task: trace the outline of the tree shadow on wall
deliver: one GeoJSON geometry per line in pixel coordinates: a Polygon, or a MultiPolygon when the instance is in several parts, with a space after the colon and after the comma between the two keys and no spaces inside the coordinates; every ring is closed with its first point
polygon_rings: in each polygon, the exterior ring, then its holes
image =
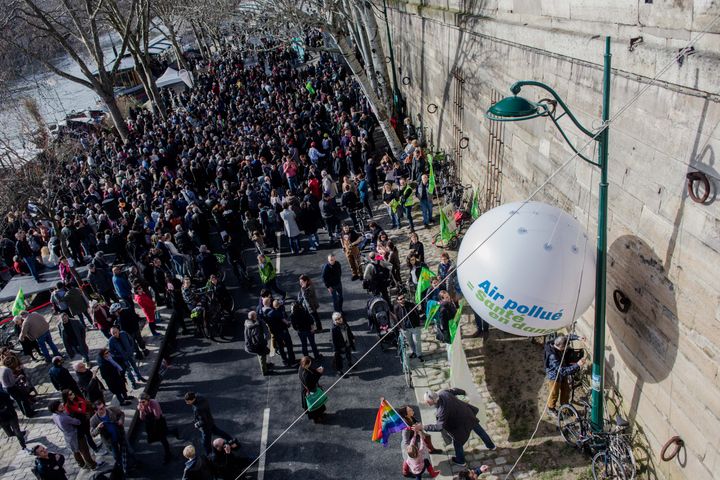
{"type": "MultiPolygon", "coordinates": [[[[619,375],[613,370],[618,357],[636,377],[631,397],[629,392],[623,392],[630,422],[636,419],[644,385],[659,383],[667,378],[671,373],[677,357],[679,336],[675,287],[669,278],[662,261],[649,245],[636,236],[628,235],[618,238],[611,246],[608,253],[608,301],[606,307],[607,328],[615,343],[616,351],[606,355],[606,377],[614,386],[619,384],[619,375]],[[623,293],[631,302],[626,312],[622,312],[614,300],[615,292],[623,293]]],[[[647,478],[655,478],[652,462],[654,456],[647,454],[645,460],[649,462],[645,467],[647,478]]]]}
{"type": "MultiPolygon", "coordinates": [[[[488,340],[483,343],[482,354],[484,361],[485,379],[489,394],[501,409],[502,417],[508,424],[508,440],[512,442],[529,438],[539,420],[538,403],[538,393],[541,389],[545,378],[543,363],[543,346],[527,337],[516,336],[493,328],[490,332],[488,340]]],[[[538,431],[538,437],[551,436],[556,434],[556,428],[544,422],[538,431]]],[[[469,351],[468,358],[474,354],[469,351]]]]}

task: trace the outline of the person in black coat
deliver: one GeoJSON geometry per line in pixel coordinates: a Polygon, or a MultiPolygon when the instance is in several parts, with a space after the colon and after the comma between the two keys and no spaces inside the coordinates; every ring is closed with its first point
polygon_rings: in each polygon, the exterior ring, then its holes
{"type": "MultiPolygon", "coordinates": [[[[320,386],[319,381],[324,371],[323,367],[315,365],[310,357],[305,356],[300,359],[299,375],[301,386],[301,403],[303,410],[307,409],[307,403],[306,396],[308,392],[314,391],[320,386]]],[[[308,418],[317,423],[322,420],[326,409],[326,405],[323,405],[312,411],[307,412],[308,418]]]]}
{"type": "Polygon", "coordinates": [[[82,392],[82,396],[93,404],[99,400],[104,402],[105,400],[103,391],[106,390],[100,379],[99,380],[97,370],[92,371],[88,369],[85,363],[78,361],[73,364],[73,369],[77,378],[77,382],[82,392]]]}
{"type": "Polygon", "coordinates": [[[78,395],[82,395],[80,389],[77,383],[68,370],[63,365],[63,360],[61,356],[57,356],[52,359],[52,365],[48,371],[51,382],[57,391],[61,392],[66,389],[70,390],[78,395]]]}
{"type": "Polygon", "coordinates": [[[34,468],[37,473],[39,478],[43,480],[68,480],[64,468],[65,458],[62,454],[49,452],[45,446],[41,444],[39,444],[32,448],[32,454],[35,455],[35,464],[34,468]]]}
{"type": "Polygon", "coordinates": [[[20,429],[17,413],[15,410],[15,405],[11,396],[6,392],[0,389],[0,425],[8,437],[15,436],[22,448],[26,449],[25,436],[25,432],[20,429]]]}
{"type": "Polygon", "coordinates": [[[204,397],[191,391],[186,393],[184,397],[186,404],[192,406],[194,418],[194,425],[201,433],[201,440],[206,454],[210,454],[212,447],[211,443],[213,434],[218,435],[226,440],[234,440],[231,436],[216,425],[208,402],[204,397]]]}
{"type": "Polygon", "coordinates": [[[334,353],[334,367],[341,376],[343,373],[343,356],[346,360],[350,368],[353,364],[351,354],[355,349],[354,336],[350,327],[344,320],[342,314],[338,312],[334,312],[332,316],[333,324],[331,332],[332,342],[334,353]]]}
{"type": "Polygon", "coordinates": [[[108,388],[117,398],[121,405],[125,406],[130,404],[127,395],[127,391],[125,381],[125,373],[121,366],[112,359],[109,349],[104,348],[99,352],[98,359],[98,366],[100,373],[108,388]]]}
{"type": "Polygon", "coordinates": [[[300,302],[296,302],[291,306],[290,321],[292,326],[297,332],[301,342],[302,351],[304,356],[308,356],[308,344],[310,345],[315,359],[321,359],[322,357],[318,350],[315,340],[315,320],[300,302]]]}
{"type": "Polygon", "coordinates": [[[89,348],[86,342],[86,330],[81,320],[69,317],[67,313],[61,314],[61,321],[58,325],[58,329],[68,356],[72,358],[77,354],[82,356],[86,363],[90,363],[89,358],[89,348]]]}

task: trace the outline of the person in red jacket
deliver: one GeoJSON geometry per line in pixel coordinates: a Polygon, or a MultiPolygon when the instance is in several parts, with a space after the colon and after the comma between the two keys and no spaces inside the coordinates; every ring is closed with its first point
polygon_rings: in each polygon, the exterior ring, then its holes
{"type": "Polygon", "coordinates": [[[148,326],[153,336],[157,336],[161,334],[156,331],[155,320],[156,304],[151,295],[140,285],[135,285],[134,290],[134,300],[141,309],[147,320],[148,326]]]}

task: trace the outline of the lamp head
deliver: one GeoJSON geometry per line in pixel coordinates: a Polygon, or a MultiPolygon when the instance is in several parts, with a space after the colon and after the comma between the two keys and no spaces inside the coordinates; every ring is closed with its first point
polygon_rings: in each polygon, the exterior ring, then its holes
{"type": "Polygon", "coordinates": [[[485,117],[493,121],[520,121],[535,118],[546,114],[547,110],[544,105],[530,101],[520,96],[515,95],[510,97],[506,97],[492,105],[485,114],[485,117]]]}

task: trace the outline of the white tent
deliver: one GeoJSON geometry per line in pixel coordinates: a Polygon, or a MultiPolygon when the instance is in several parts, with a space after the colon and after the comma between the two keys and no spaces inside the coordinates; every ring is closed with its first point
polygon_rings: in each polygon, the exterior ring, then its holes
{"type": "Polygon", "coordinates": [[[174,69],[169,67],[163,74],[163,75],[156,80],[156,84],[158,88],[161,88],[174,85],[179,83],[183,83],[183,81],[180,77],[178,71],[174,69]]]}

